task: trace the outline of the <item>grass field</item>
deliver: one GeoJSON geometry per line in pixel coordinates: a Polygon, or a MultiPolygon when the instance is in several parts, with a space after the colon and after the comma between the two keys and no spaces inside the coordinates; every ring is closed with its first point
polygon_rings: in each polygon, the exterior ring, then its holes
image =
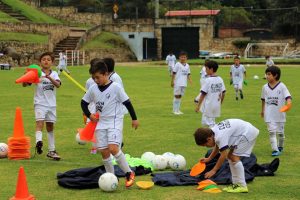
{"type": "MultiPolygon", "coordinates": [[[[300,138],[299,131],[300,111],[299,100],[300,92],[298,88],[300,81],[297,77],[300,73],[300,68],[285,66],[282,70],[282,80],[288,87],[293,97],[293,108],[288,114],[286,126],[286,144],[284,152],[280,157],[280,165],[275,177],[258,177],[248,185],[249,194],[230,194],[226,193],[214,194],[208,194],[195,190],[196,186],[178,187],[164,187],[156,186],[148,191],[141,191],[135,186],[129,189],[124,189],[124,179],[120,179],[119,189],[113,193],[103,193],[100,189],[84,190],[71,190],[57,186],[56,173],[76,168],[97,166],[102,163],[99,155],[89,155],[90,145],[81,146],[75,143],[76,128],[83,126],[80,102],[83,95],[80,90],[62,75],[62,87],[57,90],[57,105],[58,121],[55,127],[56,142],[57,150],[63,158],[58,162],[48,160],[45,153],[29,160],[15,161],[4,159],[0,159],[0,200],[14,196],[18,170],[21,165],[25,168],[29,190],[33,194],[40,200],[68,200],[81,199],[85,200],[108,199],[179,199],[207,199],[211,200],[224,199],[267,199],[299,199],[300,172],[299,168],[300,162],[299,156],[300,150],[299,142],[300,138]]],[[[140,125],[138,130],[132,130],[130,117],[126,116],[124,122],[124,152],[137,157],[148,150],[157,154],[161,154],[168,151],[183,155],[187,161],[187,169],[194,165],[204,154],[208,149],[196,146],[192,135],[195,129],[200,126],[201,115],[194,112],[193,99],[199,91],[199,67],[192,66],[192,73],[193,85],[188,87],[182,102],[182,110],[185,115],[177,116],[172,115],[172,92],[166,66],[154,66],[150,64],[135,63],[118,65],[115,70],[121,75],[127,92],[136,110],[140,125]]],[[[244,87],[245,100],[241,101],[235,101],[233,88],[229,84],[229,67],[223,66],[218,70],[225,82],[227,89],[225,100],[222,109],[222,116],[219,120],[229,118],[241,118],[254,124],[260,131],[254,151],[258,159],[258,163],[272,162],[271,151],[266,126],[259,114],[261,106],[260,96],[261,88],[266,81],[262,79],[255,80],[251,77],[255,75],[263,76],[264,67],[247,67],[249,85],[244,87]]],[[[0,71],[0,100],[1,104],[0,111],[0,142],[6,142],[8,137],[12,135],[15,107],[20,106],[23,110],[23,119],[26,134],[31,137],[31,143],[34,147],[34,133],[33,88],[29,87],[25,88],[14,83],[15,79],[24,73],[24,69],[18,68],[13,70],[0,71]]],[[[87,67],[70,67],[71,75],[83,85],[89,76],[87,67]]],[[[150,176],[137,177],[137,180],[151,180],[150,176]]],[[[44,137],[45,151],[47,146],[47,137],[44,132],[44,137]]]]}
{"type": "Polygon", "coordinates": [[[40,43],[44,44],[48,42],[48,35],[36,34],[27,33],[13,32],[0,32],[0,41],[16,41],[32,43],[40,43]]]}

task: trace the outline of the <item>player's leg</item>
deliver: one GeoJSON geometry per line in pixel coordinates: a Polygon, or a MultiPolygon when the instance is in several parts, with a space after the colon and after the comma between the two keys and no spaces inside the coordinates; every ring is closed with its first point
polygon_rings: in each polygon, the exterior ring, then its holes
{"type": "Polygon", "coordinates": [[[43,110],[43,107],[37,106],[35,104],[35,111],[36,129],[35,133],[36,139],[36,151],[38,154],[42,154],[43,152],[42,148],[43,146],[42,136],[42,132],[44,124],[46,112],[44,108],[43,110]]]}
{"type": "Polygon", "coordinates": [[[234,88],[235,92],[236,100],[238,100],[238,84],[234,84],[234,88]]]}
{"type": "Polygon", "coordinates": [[[284,144],[285,136],[284,131],[284,127],[285,123],[283,122],[281,123],[277,123],[278,125],[277,129],[278,128],[277,134],[278,132],[278,150],[281,152],[283,152],[284,144]]]}
{"type": "Polygon", "coordinates": [[[240,93],[240,98],[243,99],[244,97],[242,89],[242,86],[243,82],[241,82],[243,81],[239,82],[238,87],[238,89],[240,93]]]}
{"type": "Polygon", "coordinates": [[[181,98],[184,96],[185,90],[186,87],[180,87],[180,97],[178,101],[178,106],[177,104],[178,108],[178,114],[184,114],[184,113],[180,111],[181,102],[181,98]]]}
{"type": "Polygon", "coordinates": [[[45,117],[46,124],[46,128],[48,137],[48,152],[47,157],[48,157],[55,160],[60,160],[61,158],[57,152],[56,151],[55,145],[54,128],[54,124],[56,121],[56,108],[49,108],[47,113],[45,117]]]}
{"type": "Polygon", "coordinates": [[[172,66],[168,66],[168,69],[170,77],[172,77],[173,71],[172,70],[172,66]]]}
{"type": "Polygon", "coordinates": [[[108,148],[108,130],[106,129],[96,129],[95,132],[96,143],[97,147],[101,154],[103,162],[103,164],[105,168],[106,172],[114,173],[114,166],[113,166],[110,152],[108,148]]]}
{"type": "Polygon", "coordinates": [[[70,73],[71,72],[67,69],[67,65],[66,64],[62,66],[64,67],[62,69],[68,73],[69,75],[70,73]]]}
{"type": "Polygon", "coordinates": [[[62,66],[59,64],[57,67],[57,72],[59,76],[62,71],[62,66]]]}
{"type": "Polygon", "coordinates": [[[277,144],[276,131],[277,133],[277,124],[272,122],[268,122],[270,123],[267,123],[267,127],[269,132],[269,138],[272,150],[272,156],[278,156],[280,154],[277,144]]]}
{"type": "Polygon", "coordinates": [[[174,92],[173,107],[173,112],[174,114],[178,114],[179,109],[181,100],[181,88],[176,86],[174,86],[174,92]]]}

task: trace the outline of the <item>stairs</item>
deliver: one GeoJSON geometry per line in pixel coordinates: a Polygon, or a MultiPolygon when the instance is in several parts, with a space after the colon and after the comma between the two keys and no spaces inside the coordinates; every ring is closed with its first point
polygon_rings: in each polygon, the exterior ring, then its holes
{"type": "Polygon", "coordinates": [[[28,18],[17,11],[14,10],[9,6],[1,1],[0,2],[0,10],[5,13],[11,16],[12,17],[13,17],[22,22],[30,22],[30,20],[28,18]]]}

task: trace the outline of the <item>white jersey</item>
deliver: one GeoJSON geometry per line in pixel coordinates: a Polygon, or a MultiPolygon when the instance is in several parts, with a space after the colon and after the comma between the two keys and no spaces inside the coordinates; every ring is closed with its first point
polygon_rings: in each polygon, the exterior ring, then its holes
{"type": "Polygon", "coordinates": [[[175,55],[168,55],[166,58],[166,64],[168,64],[168,66],[174,67],[176,62],[176,58],[175,55]]]}
{"type": "Polygon", "coordinates": [[[291,97],[291,95],[284,83],[280,82],[278,82],[278,84],[272,88],[271,88],[269,84],[265,84],[262,88],[261,99],[265,101],[265,103],[264,118],[265,122],[285,122],[286,120],[286,114],[285,112],[281,112],[279,111],[281,107],[285,105],[286,100],[291,97]]]}
{"type": "Polygon", "coordinates": [[[121,78],[116,72],[112,72],[109,77],[109,81],[110,80],[119,84],[120,84],[120,86],[124,89],[123,83],[121,78]]]}
{"type": "Polygon", "coordinates": [[[205,79],[207,77],[206,68],[207,67],[203,66],[200,72],[201,78],[201,79],[205,79]]]}
{"type": "Polygon", "coordinates": [[[241,64],[239,66],[233,65],[231,67],[230,74],[231,72],[233,84],[241,84],[239,83],[243,82],[244,74],[246,71],[245,67],[241,64]]]}
{"type": "MultiPolygon", "coordinates": [[[[94,85],[97,85],[93,79],[91,78],[89,78],[86,82],[86,83],[85,87],[87,91],[94,85]]],[[[94,103],[92,101],[88,106],[88,108],[91,113],[95,113],[96,112],[96,108],[94,103]]]]}
{"type": "Polygon", "coordinates": [[[267,68],[268,67],[274,66],[274,61],[271,59],[267,59],[266,64],[267,68]]]}
{"type": "Polygon", "coordinates": [[[129,98],[122,87],[118,84],[114,82],[110,82],[102,92],[97,85],[93,85],[87,92],[82,99],[88,103],[94,102],[96,106],[96,112],[100,112],[100,119],[97,125],[96,129],[112,129],[110,128],[122,130],[123,128],[123,115],[124,117],[122,106],[125,101],[129,100],[129,98]]]}
{"type": "Polygon", "coordinates": [[[67,59],[66,55],[62,54],[64,53],[59,53],[59,66],[65,66],[66,64],[66,59],[67,59]]]}
{"type": "Polygon", "coordinates": [[[259,133],[258,129],[248,122],[238,119],[229,119],[222,121],[211,128],[214,133],[214,137],[216,145],[218,146],[220,151],[230,148],[235,148],[239,145],[238,144],[242,142],[255,140],[259,133]]]}
{"type": "Polygon", "coordinates": [[[218,76],[210,76],[205,79],[205,83],[204,84],[201,88],[201,93],[206,94],[201,106],[201,112],[207,116],[208,117],[219,117],[221,112],[221,99],[225,91],[225,86],[222,78],[218,76]]]}
{"type": "MultiPolygon", "coordinates": [[[[40,83],[38,83],[35,89],[34,100],[34,105],[40,105],[48,107],[56,107],[56,88],[52,82],[47,78],[44,76],[46,75],[42,70],[42,75],[40,79],[40,83]]],[[[55,80],[58,81],[60,81],[60,79],[56,71],[52,71],[51,69],[49,76],[55,80]]]]}
{"type": "Polygon", "coordinates": [[[183,64],[179,62],[177,62],[174,67],[173,70],[176,74],[175,76],[174,87],[186,87],[187,85],[187,79],[191,72],[190,73],[190,68],[188,64],[187,63],[183,64]]]}

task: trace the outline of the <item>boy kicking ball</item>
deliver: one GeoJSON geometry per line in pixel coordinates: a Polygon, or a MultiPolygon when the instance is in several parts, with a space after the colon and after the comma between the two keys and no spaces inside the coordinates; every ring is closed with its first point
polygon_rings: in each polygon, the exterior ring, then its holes
{"type": "Polygon", "coordinates": [[[258,129],[248,122],[238,119],[228,119],[221,122],[210,128],[200,128],[195,131],[194,136],[195,141],[197,145],[202,146],[210,147],[214,147],[212,152],[208,158],[203,158],[199,161],[206,163],[210,161],[220,152],[220,156],[216,164],[213,169],[205,174],[205,178],[210,178],[215,175],[222,165],[227,157],[232,177],[232,185],[225,188],[223,190],[230,193],[247,193],[248,191],[247,185],[245,180],[244,167],[240,160],[240,156],[249,157],[255,144],[256,139],[259,133],[258,129]]]}

